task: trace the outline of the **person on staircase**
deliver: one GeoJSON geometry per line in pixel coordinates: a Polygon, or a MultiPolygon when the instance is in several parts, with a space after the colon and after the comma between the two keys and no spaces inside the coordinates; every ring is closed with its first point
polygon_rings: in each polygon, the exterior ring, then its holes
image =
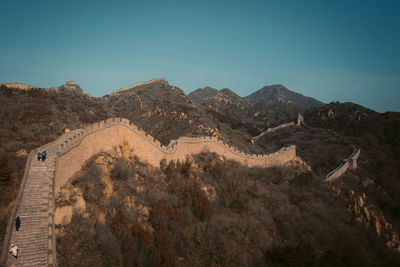
{"type": "Polygon", "coordinates": [[[39,151],[37,155],[38,161],[42,160],[41,159],[41,155],[43,154],[39,151]]]}
{"type": "Polygon", "coordinates": [[[42,151],[42,157],[41,155],[42,158],[43,163],[44,162],[46,158],[46,151],[44,151],[43,153],[42,151]]]}
{"type": "Polygon", "coordinates": [[[20,227],[20,223],[21,224],[19,216],[18,215],[15,221],[16,232],[17,231],[18,231],[20,227]]]}
{"type": "Polygon", "coordinates": [[[18,252],[18,247],[12,244],[11,247],[10,251],[9,251],[17,260],[18,252]]]}

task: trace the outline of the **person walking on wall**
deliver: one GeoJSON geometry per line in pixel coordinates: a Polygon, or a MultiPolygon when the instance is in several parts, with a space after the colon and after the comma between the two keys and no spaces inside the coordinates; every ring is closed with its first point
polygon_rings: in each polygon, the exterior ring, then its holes
{"type": "Polygon", "coordinates": [[[44,162],[46,158],[46,151],[43,152],[41,158],[42,156],[42,161],[44,162]]]}
{"type": "Polygon", "coordinates": [[[12,244],[11,247],[10,251],[9,251],[17,260],[18,251],[18,247],[12,244]]]}
{"type": "Polygon", "coordinates": [[[20,223],[21,224],[19,216],[18,215],[15,221],[16,232],[17,231],[18,231],[20,227],[20,223]]]}
{"type": "Polygon", "coordinates": [[[39,151],[37,155],[38,160],[39,162],[41,158],[41,154],[42,155],[40,151],[39,151]]]}

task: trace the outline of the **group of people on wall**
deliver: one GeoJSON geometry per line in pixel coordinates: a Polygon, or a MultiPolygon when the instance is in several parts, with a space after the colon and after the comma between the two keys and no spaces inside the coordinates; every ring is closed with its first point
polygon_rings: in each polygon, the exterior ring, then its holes
{"type": "MultiPolygon", "coordinates": [[[[9,253],[17,259],[18,257],[18,247],[16,245],[12,244],[11,245],[11,249],[10,247],[9,253]]],[[[19,216],[18,215],[15,221],[16,232],[17,231],[18,231],[20,227],[21,223],[19,216]]]]}
{"type": "Polygon", "coordinates": [[[42,162],[44,162],[46,158],[46,150],[42,152],[39,151],[37,155],[37,157],[38,161],[42,160],[42,162]]]}

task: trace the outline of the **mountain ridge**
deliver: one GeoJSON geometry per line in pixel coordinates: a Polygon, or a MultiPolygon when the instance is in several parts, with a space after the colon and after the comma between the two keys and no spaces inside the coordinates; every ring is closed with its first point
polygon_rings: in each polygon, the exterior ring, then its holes
{"type": "Polygon", "coordinates": [[[134,84],[130,86],[123,88],[121,88],[109,94],[110,95],[116,95],[130,90],[140,86],[152,84],[158,82],[162,82],[167,84],[168,86],[169,84],[165,79],[165,77],[160,77],[162,78],[155,78],[151,80],[134,84]]]}
{"type": "MultiPolygon", "coordinates": [[[[292,104],[302,107],[308,108],[311,107],[319,107],[325,105],[321,101],[290,90],[281,84],[277,84],[275,85],[267,85],[245,97],[241,97],[232,90],[228,88],[223,88],[219,90],[208,86],[194,90],[186,95],[190,100],[196,103],[206,102],[217,95],[220,100],[224,99],[227,102],[249,102],[251,105],[261,101],[266,102],[292,104]]],[[[164,84],[167,88],[170,85],[164,76],[160,78],[155,78],[151,80],[134,84],[130,86],[118,89],[100,97],[113,96],[124,93],[128,93],[132,90],[137,88],[158,83],[164,84]]],[[[82,88],[74,81],[67,81],[65,85],[51,87],[43,89],[59,93],[80,94],[85,94],[82,88]]],[[[25,90],[33,89],[38,87],[22,83],[15,82],[13,83],[2,83],[0,86],[4,86],[10,88],[15,88],[25,90]]],[[[171,85],[171,88],[179,89],[176,87],[171,85]]]]}
{"type": "Polygon", "coordinates": [[[188,94],[188,97],[194,102],[203,105],[208,105],[210,101],[213,102],[217,95],[225,96],[225,102],[238,102],[239,97],[242,103],[247,102],[249,103],[249,106],[256,104],[259,102],[265,102],[285,104],[292,104],[302,108],[322,107],[324,103],[314,98],[302,95],[302,94],[292,91],[280,84],[276,84],[274,85],[267,85],[245,97],[241,97],[231,90],[227,88],[224,88],[220,90],[214,89],[216,88],[206,87],[197,89],[188,94]],[[230,101],[228,100],[230,97],[230,101]]]}
{"type": "Polygon", "coordinates": [[[4,86],[8,88],[16,88],[24,90],[28,90],[30,89],[37,88],[34,86],[22,83],[1,83],[0,86],[4,86]]]}
{"type": "Polygon", "coordinates": [[[90,96],[90,94],[84,92],[80,85],[78,84],[74,81],[67,81],[66,83],[60,86],[55,86],[47,88],[42,88],[22,83],[4,83],[0,84],[0,87],[6,87],[12,89],[28,90],[37,89],[42,89],[46,91],[55,93],[64,94],[75,95],[90,96]]]}

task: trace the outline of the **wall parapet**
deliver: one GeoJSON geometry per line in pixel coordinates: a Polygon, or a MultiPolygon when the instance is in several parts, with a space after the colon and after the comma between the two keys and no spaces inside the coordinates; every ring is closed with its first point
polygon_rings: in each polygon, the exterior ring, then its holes
{"type": "Polygon", "coordinates": [[[348,168],[353,169],[353,170],[357,168],[357,160],[360,154],[360,148],[346,139],[345,137],[332,130],[328,129],[327,129],[330,133],[336,136],[341,139],[348,144],[352,146],[354,150],[353,151],[350,155],[350,156],[345,159],[344,159],[343,163],[326,175],[325,180],[326,181],[332,181],[340,177],[348,168]]]}
{"type": "MultiPolygon", "coordinates": [[[[346,172],[349,168],[353,170],[357,168],[357,160],[359,156],[361,151],[359,147],[356,145],[352,143],[343,136],[333,130],[329,129],[326,129],[328,132],[344,141],[346,143],[352,146],[354,150],[350,156],[343,160],[343,162],[337,167],[330,172],[325,176],[324,181],[330,182],[337,179],[338,178],[346,172]]],[[[316,129],[312,127],[305,123],[304,118],[299,116],[298,123],[299,124],[308,129],[316,129]]]]}
{"type": "MultiPolygon", "coordinates": [[[[279,156],[281,153],[295,149],[294,145],[283,148],[275,152],[268,154],[250,154],[243,152],[232,146],[213,136],[198,136],[194,137],[182,136],[177,139],[172,139],[167,146],[162,145],[156,138],[139,128],[128,120],[123,118],[109,118],[109,119],[97,122],[89,125],[82,129],[75,130],[65,134],[59,138],[64,138],[64,143],[58,146],[58,156],[64,155],[74,148],[78,146],[83,139],[94,132],[108,128],[118,126],[124,126],[143,138],[150,144],[165,154],[174,154],[180,145],[187,144],[203,143],[210,142],[218,144],[228,151],[241,157],[248,159],[258,160],[272,158],[279,156]]],[[[295,123],[288,123],[289,125],[293,125],[295,123]]]]}
{"type": "Polygon", "coordinates": [[[67,133],[61,136],[58,148],[58,163],[55,178],[55,192],[75,173],[79,170],[86,160],[96,153],[109,150],[120,145],[123,140],[133,146],[134,151],[139,157],[153,166],[158,167],[162,159],[171,160],[184,160],[188,155],[199,153],[205,151],[215,152],[224,156],[228,159],[232,159],[250,167],[256,166],[263,167],[267,167],[281,165],[288,161],[293,160],[296,156],[296,147],[293,145],[282,148],[274,153],[266,154],[259,154],[245,153],[215,137],[211,136],[198,136],[194,137],[182,136],[177,139],[171,140],[168,145],[164,146],[155,138],[128,120],[123,118],[110,118],[67,133]]]}
{"type": "Polygon", "coordinates": [[[255,140],[256,140],[265,135],[268,133],[271,133],[283,128],[285,128],[296,125],[294,122],[287,122],[289,123],[285,123],[272,128],[268,128],[268,129],[262,132],[258,135],[253,138],[255,140]]]}

